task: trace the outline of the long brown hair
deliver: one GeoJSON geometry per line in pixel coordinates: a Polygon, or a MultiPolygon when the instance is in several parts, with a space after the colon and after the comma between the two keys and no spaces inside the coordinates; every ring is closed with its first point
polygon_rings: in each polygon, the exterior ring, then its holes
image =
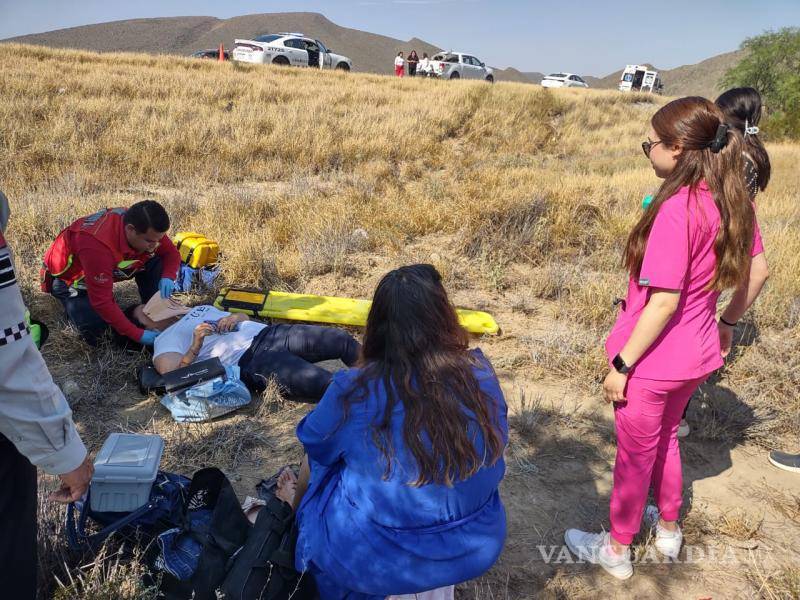
{"type": "Polygon", "coordinates": [[[392,438],[392,416],[395,407],[399,401],[404,407],[403,440],[418,464],[418,476],[410,485],[420,486],[431,483],[449,485],[472,476],[483,466],[495,464],[502,455],[504,444],[499,427],[497,402],[481,390],[473,370],[477,362],[468,351],[468,335],[460,325],[442,284],[440,275],[432,265],[419,264],[399,268],[385,275],[377,286],[368,318],[362,348],[361,371],[349,393],[343,399],[345,420],[353,403],[363,401],[369,396],[369,387],[383,382],[387,398],[386,407],[373,423],[372,438],[387,462],[384,478],[391,474],[395,454],[392,438]],[[478,431],[482,435],[484,451],[480,456],[474,444],[478,431]]]}
{"type": "Polygon", "coordinates": [[[765,147],[758,134],[746,134],[746,127],[758,127],[762,114],[762,101],[759,93],[755,88],[746,87],[729,89],[719,96],[714,103],[725,113],[726,121],[735,127],[744,137],[745,151],[754,163],[757,175],[758,190],[765,191],[771,176],[771,163],[765,147]]]}
{"type": "Polygon", "coordinates": [[[754,227],[754,211],[745,185],[742,136],[734,129],[727,130],[723,127],[724,115],[715,104],[701,97],[685,97],[668,103],[655,113],[651,121],[654,130],[665,147],[679,147],[681,151],[674,169],[665,179],[651,204],[641,217],[629,235],[624,254],[623,264],[634,278],[639,279],[644,253],[650,232],[661,205],[682,187],[689,186],[693,195],[701,181],[706,181],[720,214],[720,227],[715,242],[716,272],[708,288],[719,290],[739,286],[747,275],[754,227]]]}

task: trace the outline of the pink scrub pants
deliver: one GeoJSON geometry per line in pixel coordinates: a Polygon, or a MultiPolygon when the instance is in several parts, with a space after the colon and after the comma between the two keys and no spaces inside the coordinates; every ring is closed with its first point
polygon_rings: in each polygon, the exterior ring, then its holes
{"type": "Polygon", "coordinates": [[[617,452],[613,476],[613,488],[610,500],[611,535],[619,544],[629,545],[639,531],[645,505],[651,485],[662,518],[666,521],[677,521],[682,502],[682,470],[677,431],[684,410],[692,394],[707,376],[689,381],[661,381],[632,377],[628,382],[625,394],[626,402],[615,404],[615,421],[617,437],[617,452]]]}

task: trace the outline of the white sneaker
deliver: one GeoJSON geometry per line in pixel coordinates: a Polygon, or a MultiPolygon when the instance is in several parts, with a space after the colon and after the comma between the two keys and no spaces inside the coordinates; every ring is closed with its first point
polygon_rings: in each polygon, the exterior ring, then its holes
{"type": "Polygon", "coordinates": [[[655,539],[655,548],[663,555],[674,560],[678,558],[682,544],[683,536],[679,526],[675,531],[670,531],[660,527],[658,507],[650,505],[645,508],[644,520],[647,525],[655,529],[656,534],[655,539]]]}
{"type": "Polygon", "coordinates": [[[610,546],[610,533],[590,533],[575,529],[568,529],[564,536],[565,542],[570,551],[581,560],[602,566],[608,573],[619,579],[629,579],[633,573],[629,552],[626,551],[624,555],[617,555],[610,546]]]}
{"type": "Polygon", "coordinates": [[[677,438],[683,438],[688,437],[691,431],[691,427],[685,419],[681,419],[677,433],[677,438]]]}

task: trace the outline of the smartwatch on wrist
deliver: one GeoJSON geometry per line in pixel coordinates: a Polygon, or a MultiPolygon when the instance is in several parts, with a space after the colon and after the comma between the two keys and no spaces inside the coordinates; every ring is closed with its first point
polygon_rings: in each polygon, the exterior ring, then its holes
{"type": "Polygon", "coordinates": [[[620,355],[621,354],[617,354],[612,361],[612,365],[616,371],[622,374],[628,374],[632,368],[627,365],[620,355]]]}

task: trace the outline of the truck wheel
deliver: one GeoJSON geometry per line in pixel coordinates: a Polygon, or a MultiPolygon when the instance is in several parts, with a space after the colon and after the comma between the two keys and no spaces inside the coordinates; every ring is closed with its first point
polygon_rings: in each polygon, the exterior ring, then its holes
{"type": "Polygon", "coordinates": [[[491,84],[495,83],[494,82],[494,78],[492,75],[488,75],[485,80],[491,84]]]}
{"type": "Polygon", "coordinates": [[[338,70],[345,71],[350,71],[350,67],[347,63],[343,62],[341,62],[336,65],[336,69],[338,70]]]}
{"type": "Polygon", "coordinates": [[[455,72],[450,75],[449,79],[454,80],[454,79],[458,79],[460,78],[460,74],[457,72],[455,72]]]}
{"type": "Polygon", "coordinates": [[[280,66],[288,66],[290,63],[288,59],[284,56],[277,56],[272,62],[272,64],[280,66]]]}

